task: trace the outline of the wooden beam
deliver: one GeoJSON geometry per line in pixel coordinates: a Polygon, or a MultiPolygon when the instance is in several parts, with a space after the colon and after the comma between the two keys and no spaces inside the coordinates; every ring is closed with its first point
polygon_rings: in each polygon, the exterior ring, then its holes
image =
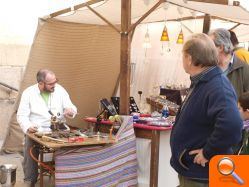
{"type": "Polygon", "coordinates": [[[236,25],[229,29],[229,30],[233,30],[234,29],[240,25],[242,24],[238,23],[236,25]]]}
{"type": "Polygon", "coordinates": [[[130,26],[131,22],[131,0],[121,0],[121,40],[120,53],[121,51],[120,58],[120,114],[125,115],[129,115],[130,85],[130,35],[127,31],[130,26]]]}
{"type": "MultiPolygon", "coordinates": [[[[77,10],[81,8],[86,7],[101,19],[106,23],[112,28],[119,33],[120,33],[120,30],[119,29],[114,26],[116,25],[114,25],[100,14],[94,10],[94,9],[90,7],[90,5],[104,1],[105,0],[93,0],[91,1],[77,5],[73,7],[75,11],[76,10],[77,10]]],[[[57,12],[50,14],[50,18],[52,18],[58,16],[62,14],[68,13],[68,12],[72,11],[71,8],[68,8],[61,10],[57,12]]]]}
{"type": "MultiPolygon", "coordinates": [[[[191,16],[186,16],[188,17],[183,17],[182,16],[181,21],[192,20],[197,19],[195,20],[200,19],[204,19],[204,16],[199,16],[195,17],[191,16]]],[[[211,16],[211,19],[216,19],[225,21],[230,22],[231,22],[235,23],[240,24],[239,22],[230,20],[228,19],[223,18],[215,16],[211,16]]],[[[165,22],[165,19],[163,19],[161,20],[149,22],[144,22],[141,24],[156,23],[161,22],[165,22]]],[[[179,18],[175,19],[167,19],[167,22],[178,21],[179,21],[179,18]]],[[[249,25],[249,24],[244,24],[243,22],[243,25],[249,25]]]]}
{"type": "Polygon", "coordinates": [[[133,30],[134,30],[137,25],[139,24],[149,15],[160,5],[164,2],[166,1],[164,0],[160,0],[149,10],[135,23],[128,29],[128,33],[133,30]]]}
{"type": "Polygon", "coordinates": [[[203,33],[208,34],[209,30],[210,30],[211,20],[211,16],[209,14],[205,14],[204,18],[203,27],[203,33]]]}
{"type": "Polygon", "coordinates": [[[186,0],[189,1],[199,2],[206,3],[210,3],[217,4],[228,5],[229,4],[229,0],[186,0]]]}
{"type": "Polygon", "coordinates": [[[230,4],[229,0],[185,0],[188,1],[192,1],[197,2],[208,3],[217,4],[228,5],[239,6],[240,4],[241,3],[237,0],[238,1],[235,0],[231,2],[234,4],[230,4]]]}
{"type": "MultiPolygon", "coordinates": [[[[195,17],[191,16],[186,16],[188,17],[182,17],[181,19],[177,18],[173,19],[167,19],[167,22],[174,22],[174,21],[178,22],[179,20],[184,21],[188,20],[192,20],[197,19],[195,20],[199,19],[203,19],[205,17],[203,16],[199,16],[195,17]]],[[[154,23],[165,22],[165,19],[161,19],[163,20],[153,21],[140,23],[143,24],[154,23]]]]}
{"type": "Polygon", "coordinates": [[[108,25],[119,33],[120,33],[120,30],[117,28],[110,22],[100,14],[97,12],[87,4],[86,3],[86,8],[87,6],[89,10],[90,10],[95,14],[101,19],[108,24],[108,25]]]}
{"type": "MultiPolygon", "coordinates": [[[[104,3],[104,0],[93,0],[89,1],[87,3],[83,3],[75,6],[74,7],[73,6],[74,10],[78,10],[79,9],[87,6],[88,5],[94,5],[92,4],[98,3],[103,1],[104,3]]],[[[55,12],[50,14],[49,17],[52,18],[66,13],[71,12],[71,7],[58,11],[55,12]]]]}
{"type": "Polygon", "coordinates": [[[194,33],[190,28],[183,23],[181,21],[181,25],[187,30],[191,33],[194,33]]]}
{"type": "MultiPolygon", "coordinates": [[[[242,24],[239,22],[228,19],[215,16],[211,16],[212,19],[217,19],[229,22],[237,23],[238,24],[242,24]]],[[[244,24],[242,25],[249,25],[249,24],[242,23],[244,24]]]]}
{"type": "MultiPolygon", "coordinates": [[[[239,23],[239,22],[228,19],[215,16],[212,16],[213,19],[218,19],[231,22],[238,23],[239,23]]],[[[205,12],[202,12],[198,10],[191,8],[190,8],[186,6],[182,5],[182,7],[187,9],[200,12],[205,14],[205,12]]],[[[236,1],[234,1],[233,5],[235,6],[239,6],[237,4],[239,3],[236,1]]],[[[172,2],[168,2],[171,4],[176,6],[180,6],[177,4],[172,2]]],[[[166,20],[169,21],[174,21],[174,19],[168,19],[170,20],[166,20]]],[[[249,25],[249,24],[242,23],[245,25],[249,25]]],[[[182,21],[184,18],[181,18],[182,21]]],[[[193,19],[195,18],[193,17],[192,17],[193,19]]],[[[176,21],[178,20],[177,18],[176,21]]],[[[190,16],[189,18],[191,18],[190,16]]],[[[187,20],[186,18],[185,20],[187,20]]]]}
{"type": "Polygon", "coordinates": [[[82,4],[76,5],[74,6],[75,10],[79,10],[78,9],[86,7],[86,3],[87,5],[91,5],[102,2],[103,2],[104,4],[105,0],[91,0],[84,3],[80,3],[82,4]]]}

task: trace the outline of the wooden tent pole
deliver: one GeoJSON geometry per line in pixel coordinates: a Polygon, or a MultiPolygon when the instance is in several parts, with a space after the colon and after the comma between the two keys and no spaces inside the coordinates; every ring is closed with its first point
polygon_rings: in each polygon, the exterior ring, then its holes
{"type": "Polygon", "coordinates": [[[130,39],[130,35],[127,31],[130,26],[131,22],[131,0],[121,0],[121,35],[120,56],[120,114],[127,115],[129,114],[129,109],[130,89],[130,46],[131,42],[130,39]]]}
{"type": "Polygon", "coordinates": [[[131,38],[134,33],[134,30],[136,26],[140,23],[152,12],[163,2],[165,2],[165,0],[159,0],[157,4],[155,5],[147,12],[135,23],[131,26],[131,0],[121,0],[121,38],[120,53],[121,51],[120,58],[120,114],[127,115],[129,114],[130,86],[130,55],[131,38]]]}
{"type": "Polygon", "coordinates": [[[203,33],[208,34],[208,33],[210,29],[211,22],[211,18],[209,14],[205,14],[204,18],[203,27],[203,33]]]}

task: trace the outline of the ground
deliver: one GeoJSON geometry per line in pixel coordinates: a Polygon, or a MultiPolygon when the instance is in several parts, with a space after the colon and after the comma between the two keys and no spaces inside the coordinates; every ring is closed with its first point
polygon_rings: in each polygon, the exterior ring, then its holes
{"type": "MultiPolygon", "coordinates": [[[[19,154],[0,154],[0,165],[5,164],[12,164],[17,165],[16,178],[16,182],[14,186],[15,187],[26,187],[23,181],[23,176],[24,176],[21,162],[22,164],[23,157],[19,154]]],[[[46,187],[53,186],[52,181],[47,177],[46,177],[44,182],[44,186],[46,187]]],[[[39,180],[38,183],[37,182],[36,187],[39,187],[40,185],[39,180]]],[[[0,148],[2,144],[2,143],[1,139],[0,142],[0,148]]],[[[1,187],[1,183],[0,185],[1,187]]]]}

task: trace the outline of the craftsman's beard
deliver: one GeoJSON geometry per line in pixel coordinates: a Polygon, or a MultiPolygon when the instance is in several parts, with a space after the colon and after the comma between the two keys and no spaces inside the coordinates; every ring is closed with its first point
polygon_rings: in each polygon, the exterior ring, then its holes
{"type": "Polygon", "coordinates": [[[45,85],[43,91],[51,93],[55,91],[54,90],[55,86],[51,87],[45,85]]]}

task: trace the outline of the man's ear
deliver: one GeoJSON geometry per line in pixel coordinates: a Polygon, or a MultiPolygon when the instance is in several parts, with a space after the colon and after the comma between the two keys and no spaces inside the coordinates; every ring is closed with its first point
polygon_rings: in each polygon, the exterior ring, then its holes
{"type": "Polygon", "coordinates": [[[221,45],[217,47],[218,49],[219,54],[220,52],[224,52],[224,47],[225,46],[221,45]]]}
{"type": "Polygon", "coordinates": [[[188,54],[187,55],[187,59],[190,66],[192,63],[192,56],[188,54]]]}

